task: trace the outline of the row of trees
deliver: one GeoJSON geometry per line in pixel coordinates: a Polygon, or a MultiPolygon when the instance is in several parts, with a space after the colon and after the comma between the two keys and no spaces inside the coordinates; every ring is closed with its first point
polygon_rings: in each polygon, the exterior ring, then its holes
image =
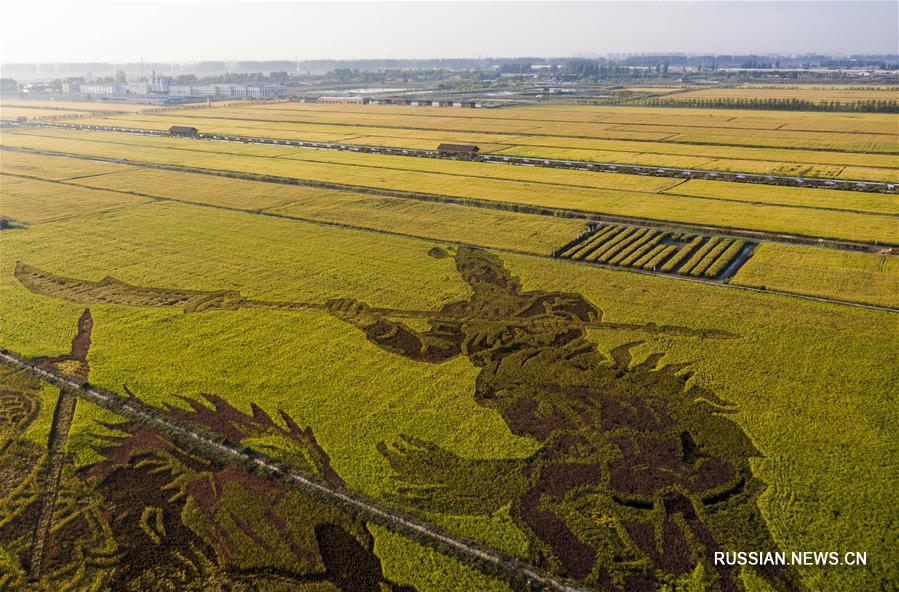
{"type": "Polygon", "coordinates": [[[889,113],[899,113],[899,101],[879,100],[854,101],[850,102],[828,101],[822,101],[816,102],[798,99],[756,98],[703,98],[672,100],[666,100],[662,98],[643,99],[637,103],[644,106],[740,109],[773,110],[854,112],[889,113]]]}

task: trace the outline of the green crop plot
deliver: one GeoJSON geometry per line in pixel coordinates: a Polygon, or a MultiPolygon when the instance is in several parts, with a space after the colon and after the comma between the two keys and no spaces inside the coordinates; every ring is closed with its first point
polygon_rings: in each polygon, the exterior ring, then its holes
{"type": "Polygon", "coordinates": [[[556,251],[556,256],[577,261],[602,263],[616,266],[713,279],[720,279],[725,270],[731,276],[738,267],[727,268],[754,246],[742,240],[716,237],[706,237],[690,233],[666,231],[661,229],[628,227],[619,225],[600,225],[556,251]]]}

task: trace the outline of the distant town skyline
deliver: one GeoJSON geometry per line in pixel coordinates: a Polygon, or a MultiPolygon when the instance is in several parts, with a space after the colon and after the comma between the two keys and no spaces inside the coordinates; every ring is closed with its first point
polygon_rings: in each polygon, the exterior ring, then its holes
{"type": "Polygon", "coordinates": [[[5,8],[0,45],[2,63],[147,62],[191,62],[217,60],[264,60],[517,57],[521,56],[592,57],[614,54],[655,53],[768,54],[899,54],[897,26],[899,3],[892,1],[847,1],[723,2],[714,0],[698,2],[272,2],[15,2],[5,8]]]}

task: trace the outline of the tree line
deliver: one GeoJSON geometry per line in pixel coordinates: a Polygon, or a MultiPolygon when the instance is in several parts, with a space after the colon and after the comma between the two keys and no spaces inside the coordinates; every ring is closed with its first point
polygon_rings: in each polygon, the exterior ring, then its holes
{"type": "Polygon", "coordinates": [[[899,113],[899,101],[892,100],[865,100],[846,102],[832,100],[828,101],[813,101],[791,98],[687,98],[676,100],[667,100],[663,98],[651,98],[641,100],[631,104],[656,107],[678,107],[769,110],[811,111],[857,112],[876,113],[899,113]]]}

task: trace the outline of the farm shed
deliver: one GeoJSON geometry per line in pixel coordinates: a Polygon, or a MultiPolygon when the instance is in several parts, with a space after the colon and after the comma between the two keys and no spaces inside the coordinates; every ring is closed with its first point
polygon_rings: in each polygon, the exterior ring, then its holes
{"type": "Polygon", "coordinates": [[[471,154],[479,152],[479,148],[477,146],[473,145],[455,144],[443,143],[438,146],[438,151],[444,153],[460,153],[471,154]]]}
{"type": "Polygon", "coordinates": [[[168,131],[171,135],[180,136],[193,136],[198,133],[198,129],[194,127],[184,126],[171,126],[168,131]]]}

